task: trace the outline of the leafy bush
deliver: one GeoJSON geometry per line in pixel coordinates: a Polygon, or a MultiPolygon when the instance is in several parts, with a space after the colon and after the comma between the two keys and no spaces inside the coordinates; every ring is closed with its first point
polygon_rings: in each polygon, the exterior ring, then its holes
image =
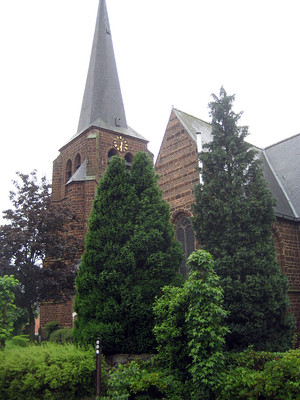
{"type": "Polygon", "coordinates": [[[48,343],[42,346],[34,346],[1,352],[0,357],[0,399],[13,400],[18,400],[22,399],[31,400],[73,400],[77,397],[82,398],[94,394],[95,390],[95,351],[91,348],[86,351],[79,349],[72,345],[59,345],[52,343],[48,343]]]}
{"type": "Polygon", "coordinates": [[[18,335],[20,336],[16,336],[12,337],[11,342],[12,340],[13,345],[22,347],[26,347],[29,346],[30,340],[28,335],[18,335]]]}
{"type": "Polygon", "coordinates": [[[15,279],[13,275],[9,276],[5,275],[0,278],[0,350],[3,350],[5,347],[5,342],[11,335],[13,331],[14,315],[15,315],[16,305],[14,304],[15,296],[15,291],[19,284],[19,280],[15,279]]]}
{"type": "Polygon", "coordinates": [[[219,284],[219,279],[214,271],[212,255],[203,250],[198,250],[190,255],[187,262],[190,274],[188,279],[182,287],[173,287],[167,286],[162,289],[163,295],[155,301],[153,308],[156,320],[154,332],[158,345],[158,357],[163,367],[175,374],[182,381],[189,380],[193,398],[209,396],[209,394],[218,383],[219,375],[223,369],[224,361],[223,349],[225,342],[225,336],[228,330],[224,325],[224,320],[227,314],[223,307],[223,292],[219,284]]]}
{"type": "Polygon", "coordinates": [[[107,396],[102,397],[102,399],[113,400],[117,399],[121,400],[131,399],[129,400],[138,399],[142,400],[153,399],[163,399],[176,400],[181,399],[181,386],[179,382],[174,379],[171,375],[168,375],[161,370],[155,368],[151,362],[137,361],[133,361],[125,365],[120,365],[110,373],[108,384],[107,396]]]}
{"type": "Polygon", "coordinates": [[[55,321],[51,321],[51,322],[46,323],[45,328],[47,335],[48,339],[50,337],[51,333],[59,329],[60,327],[59,322],[55,321]]]}
{"type": "Polygon", "coordinates": [[[276,400],[296,400],[300,398],[300,350],[291,350],[285,353],[278,353],[256,352],[247,350],[247,351],[229,357],[229,361],[228,372],[223,373],[223,380],[220,385],[217,399],[222,400],[240,400],[244,399],[257,400],[267,400],[271,399],[276,400]]]}
{"type": "Polygon", "coordinates": [[[61,328],[63,329],[54,330],[56,331],[52,332],[49,338],[49,341],[52,342],[60,343],[73,342],[73,328],[61,328]]]}

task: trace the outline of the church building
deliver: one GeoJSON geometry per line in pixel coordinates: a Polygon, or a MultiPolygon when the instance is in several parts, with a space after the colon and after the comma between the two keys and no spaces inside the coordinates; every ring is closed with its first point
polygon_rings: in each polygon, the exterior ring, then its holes
{"type": "MultiPolygon", "coordinates": [[[[53,201],[65,204],[74,211],[79,222],[75,233],[82,246],[74,263],[78,264],[83,250],[84,238],[87,232],[87,223],[98,183],[113,155],[124,157],[129,167],[136,151],[146,151],[152,157],[147,148],[148,141],[141,135],[127,125],[125,111],[118,76],[105,0],[100,0],[87,78],[77,132],[60,150],[60,154],[53,164],[53,201]]],[[[182,244],[185,256],[181,266],[181,273],[186,274],[185,261],[187,257],[195,248],[195,240],[190,218],[192,216],[191,205],[194,201],[193,188],[199,181],[197,153],[202,150],[204,144],[212,140],[210,124],[173,107],[161,145],[155,166],[159,177],[159,183],[164,197],[170,205],[171,217],[176,233],[176,237],[182,244]]],[[[263,149],[257,149],[263,162],[264,174],[277,205],[275,209],[276,219],[273,229],[278,262],[289,280],[290,287],[289,292],[291,308],[297,319],[297,331],[300,332],[300,139],[300,134],[263,149]]],[[[41,305],[40,314],[40,322],[42,329],[49,321],[58,321],[62,326],[69,327],[73,325],[73,305],[71,301],[67,303],[49,303],[41,305]]]]}

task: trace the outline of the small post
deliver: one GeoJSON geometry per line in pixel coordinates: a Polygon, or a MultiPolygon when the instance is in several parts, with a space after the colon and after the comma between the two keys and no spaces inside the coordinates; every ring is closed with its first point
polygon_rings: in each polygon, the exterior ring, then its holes
{"type": "Polygon", "coordinates": [[[101,340],[99,337],[96,341],[96,397],[97,399],[100,397],[101,393],[101,357],[102,353],[101,348],[101,340]]]}

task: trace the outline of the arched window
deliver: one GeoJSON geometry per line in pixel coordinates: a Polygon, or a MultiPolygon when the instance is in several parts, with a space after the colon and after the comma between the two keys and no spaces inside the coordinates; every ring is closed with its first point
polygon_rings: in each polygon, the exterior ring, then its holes
{"type": "Polygon", "coordinates": [[[126,162],[126,168],[129,169],[130,169],[133,161],[133,155],[130,153],[126,153],[124,157],[126,162]]]}
{"type": "Polygon", "coordinates": [[[115,149],[111,149],[108,153],[108,163],[109,163],[112,157],[118,155],[117,151],[115,149]]]}
{"type": "Polygon", "coordinates": [[[72,175],[72,162],[70,159],[67,161],[66,168],[66,181],[67,183],[69,179],[70,179],[72,175]]]}
{"type": "Polygon", "coordinates": [[[78,153],[75,158],[75,171],[80,167],[81,163],[81,157],[79,153],[78,153]]]}
{"type": "Polygon", "coordinates": [[[185,216],[181,216],[178,221],[176,225],[176,239],[181,242],[184,254],[184,258],[180,266],[180,273],[185,276],[187,276],[188,270],[187,272],[186,262],[189,255],[195,250],[194,243],[194,234],[190,220],[185,216]]]}

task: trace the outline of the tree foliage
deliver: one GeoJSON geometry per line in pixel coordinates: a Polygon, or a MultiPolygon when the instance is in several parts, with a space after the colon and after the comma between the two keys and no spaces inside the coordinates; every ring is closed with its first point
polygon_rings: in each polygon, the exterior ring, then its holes
{"type": "Polygon", "coordinates": [[[16,292],[16,304],[28,310],[31,338],[34,333],[34,312],[40,303],[45,300],[52,300],[70,295],[74,290],[74,284],[75,270],[66,262],[72,258],[76,248],[76,240],[66,230],[67,226],[71,228],[72,216],[66,208],[51,201],[51,187],[43,176],[39,183],[35,170],[30,175],[17,173],[17,179],[13,182],[16,190],[9,192],[13,207],[3,212],[3,218],[10,222],[0,227],[0,272],[14,275],[19,282],[18,290],[16,292]],[[41,268],[47,256],[47,267],[41,268]]]}
{"type": "Polygon", "coordinates": [[[285,350],[291,345],[294,324],[292,316],[287,312],[289,305],[287,294],[288,285],[286,277],[282,274],[275,257],[275,251],[272,236],[272,224],[274,220],[273,201],[263,176],[261,163],[254,148],[244,141],[249,132],[247,127],[237,125],[242,113],[236,114],[232,109],[235,96],[228,96],[222,87],[219,98],[213,94],[213,100],[210,104],[212,120],[212,140],[198,156],[204,167],[201,171],[204,183],[195,188],[194,225],[198,241],[214,257],[216,271],[220,277],[225,297],[225,306],[230,312],[228,319],[230,334],[227,338],[227,347],[241,349],[253,344],[257,349],[276,350],[285,350]]]}
{"type": "Polygon", "coordinates": [[[163,367],[183,381],[187,381],[189,388],[192,392],[192,398],[209,398],[211,392],[218,382],[220,373],[224,365],[224,359],[223,350],[225,342],[225,336],[228,330],[223,323],[227,313],[223,308],[223,291],[219,284],[219,279],[214,270],[214,264],[211,255],[203,250],[198,250],[189,256],[187,263],[190,273],[188,278],[182,287],[167,286],[163,288],[163,295],[157,299],[154,305],[154,310],[156,323],[154,329],[156,340],[158,344],[158,358],[163,367]]]}
{"type": "Polygon", "coordinates": [[[174,232],[169,217],[169,209],[161,194],[151,161],[147,154],[139,152],[135,155],[131,169],[126,171],[124,159],[113,157],[99,184],[89,222],[89,229],[85,242],[85,252],[83,256],[76,281],[75,310],[78,314],[74,334],[77,342],[84,344],[93,343],[98,336],[102,337],[104,353],[123,352],[148,352],[154,349],[152,304],[161,287],[177,278],[182,254],[180,246],[174,239],[174,232]]]}
{"type": "Polygon", "coordinates": [[[0,349],[4,349],[6,339],[8,339],[13,331],[14,311],[16,307],[14,303],[15,297],[15,290],[18,285],[18,281],[12,276],[6,276],[0,277],[0,349]]]}

